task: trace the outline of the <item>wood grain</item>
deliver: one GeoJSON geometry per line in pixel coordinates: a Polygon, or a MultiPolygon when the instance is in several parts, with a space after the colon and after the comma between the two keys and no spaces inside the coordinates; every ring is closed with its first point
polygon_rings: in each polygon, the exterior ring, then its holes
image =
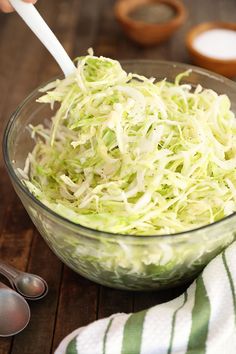
{"type": "Polygon", "coordinates": [[[96,320],[96,316],[98,303],[98,293],[99,287],[94,283],[78,275],[65,266],[64,269],[61,285],[59,302],[58,306],[54,337],[53,346],[53,350],[57,347],[60,341],[68,334],[79,327],[84,326],[93,321],[96,320]]]}
{"type": "Polygon", "coordinates": [[[99,303],[97,315],[98,319],[112,315],[114,313],[122,312],[127,313],[129,313],[133,311],[133,307],[134,293],[129,291],[123,291],[109,288],[101,286],[100,288],[99,299],[99,303]]]}
{"type": "Polygon", "coordinates": [[[30,256],[28,257],[29,261],[27,271],[37,274],[44,278],[47,282],[49,286],[49,293],[45,298],[36,302],[32,301],[30,302],[31,314],[31,321],[27,328],[17,336],[14,339],[11,351],[12,354],[19,354],[46,353],[50,353],[53,340],[54,329],[57,312],[57,304],[59,296],[62,270],[62,264],[52,253],[45,243],[40,235],[35,231],[34,239],[32,245],[30,256]]]}
{"type": "MultiPolygon", "coordinates": [[[[170,300],[184,291],[187,285],[174,289],[156,292],[145,292],[135,293],[116,290],[100,286],[81,277],[62,264],[50,250],[35,229],[33,225],[15,194],[6,173],[3,162],[2,154],[0,151],[0,258],[14,265],[20,269],[29,271],[43,276],[49,284],[50,291],[46,298],[38,302],[30,302],[32,316],[30,324],[22,333],[13,338],[0,339],[0,354],[52,354],[63,337],[76,328],[85,325],[98,318],[105,317],[117,312],[127,312],[138,311],[153,305],[170,300]]],[[[157,47],[149,48],[143,48],[126,38],[114,17],[113,8],[116,0],[39,0],[37,6],[45,19],[55,32],[71,56],[84,55],[89,47],[93,47],[96,54],[122,59],[149,58],[190,62],[184,43],[186,32],[194,25],[201,22],[215,20],[236,22],[235,0],[201,0],[195,1],[183,0],[189,12],[189,16],[186,22],[169,40],[157,47]]],[[[16,14],[0,14],[0,138],[2,141],[3,129],[10,115],[21,101],[39,84],[60,73],[59,67],[16,14]]]]}

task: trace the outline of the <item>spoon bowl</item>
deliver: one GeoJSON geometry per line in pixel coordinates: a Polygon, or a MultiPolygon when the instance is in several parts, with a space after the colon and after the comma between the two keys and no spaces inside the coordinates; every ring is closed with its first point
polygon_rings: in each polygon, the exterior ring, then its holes
{"type": "Polygon", "coordinates": [[[23,297],[16,292],[0,282],[0,337],[6,337],[14,335],[18,333],[24,329],[28,325],[30,318],[30,309],[27,303],[23,297]]]}
{"type": "Polygon", "coordinates": [[[5,262],[0,261],[0,274],[4,275],[10,282],[13,288],[18,292],[25,298],[29,300],[37,300],[43,298],[47,294],[48,290],[48,285],[44,279],[37,275],[20,271],[9,265],[4,263],[5,262]]]}
{"type": "Polygon", "coordinates": [[[38,299],[43,297],[47,294],[48,290],[48,287],[45,281],[40,277],[36,275],[32,274],[24,273],[22,273],[16,277],[14,281],[14,286],[17,291],[23,296],[28,299],[38,299]]]}

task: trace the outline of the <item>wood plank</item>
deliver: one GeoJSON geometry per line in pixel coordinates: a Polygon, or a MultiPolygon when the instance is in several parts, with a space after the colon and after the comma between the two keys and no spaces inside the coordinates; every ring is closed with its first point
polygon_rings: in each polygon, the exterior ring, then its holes
{"type": "MultiPolygon", "coordinates": [[[[42,347],[41,344],[41,340],[44,345],[44,353],[49,352],[50,342],[50,334],[52,334],[52,327],[48,328],[47,326],[45,332],[42,328],[41,332],[40,341],[36,342],[35,342],[34,338],[29,342],[27,344],[23,335],[18,339],[18,337],[15,339],[13,347],[13,353],[17,353],[18,352],[18,348],[23,348],[24,346],[24,353],[29,353],[33,350],[33,346],[37,343],[37,347],[42,347]],[[49,340],[44,343],[44,333],[49,334],[49,340]]],[[[51,72],[55,70],[55,64],[51,65],[49,60],[50,59],[45,56],[41,66],[46,68],[47,69],[42,72],[42,75],[38,75],[41,81],[41,77],[45,77],[51,72]]],[[[57,21],[60,21],[55,23],[53,27],[56,33],[58,33],[58,30],[61,30],[63,35],[63,28],[60,28],[61,23],[62,23],[60,19],[60,14],[57,18],[57,21]]],[[[32,333],[30,331],[31,337],[33,337],[34,331],[34,321],[31,327],[33,326],[32,333]]],[[[63,336],[68,333],[65,332],[66,328],[65,326],[61,327],[64,331],[63,336]]],[[[64,36],[63,40],[61,35],[60,39],[63,43],[66,38],[68,38],[64,36]]],[[[70,31],[69,32],[69,36],[73,36],[73,30],[72,30],[70,31]]],[[[62,12],[66,11],[65,7],[64,5],[61,9],[62,12]]],[[[70,7],[71,14],[75,13],[75,11],[71,11],[72,10],[70,7]]],[[[46,309],[44,310],[48,317],[48,315],[46,309]]],[[[58,11],[58,7],[57,9],[57,13],[61,13],[59,12],[58,11]]],[[[56,295],[54,298],[57,299],[56,295]]],[[[60,3],[63,5],[63,2],[60,3]]],[[[67,12],[69,11],[68,7],[67,12]]],[[[50,306],[51,309],[53,306],[50,306]]],[[[66,302],[67,304],[67,300],[66,298],[66,302]]],[[[88,317],[86,314],[86,318],[88,317]]],[[[57,332],[58,334],[59,336],[59,332],[57,332]]],[[[75,1],[74,4],[76,4],[75,1]]],[[[42,327],[45,328],[45,326],[42,327]]],[[[55,308],[55,303],[54,305],[55,308]]],[[[65,5],[65,1],[64,4],[65,5]]],[[[68,36],[68,32],[67,35],[68,36]]]]}
{"type": "Polygon", "coordinates": [[[31,319],[27,328],[14,338],[11,354],[25,354],[42,353],[46,354],[50,353],[53,337],[55,320],[57,309],[57,305],[59,294],[62,268],[62,264],[49,248],[39,234],[35,230],[35,234],[29,258],[29,263],[27,269],[28,272],[37,274],[44,278],[47,282],[49,287],[49,292],[46,297],[38,301],[33,301],[29,302],[31,310],[31,319]]]}
{"type": "MultiPolygon", "coordinates": [[[[3,128],[10,117],[11,113],[15,110],[18,105],[30,92],[37,84],[37,78],[36,74],[38,71],[37,60],[35,60],[35,53],[39,53],[40,47],[37,40],[32,40],[32,44],[29,35],[31,34],[19,18],[15,18],[16,14],[14,15],[10,15],[9,20],[6,25],[7,34],[2,50],[6,55],[0,56],[0,68],[1,72],[0,74],[1,78],[0,82],[1,96],[0,116],[1,114],[0,127],[0,139],[2,139],[3,132],[3,128]],[[30,45],[25,46],[22,52],[22,45],[27,42],[30,45]],[[8,38],[12,38],[9,41],[8,38]]],[[[0,156],[0,167],[2,164],[2,159],[0,156]]]]}
{"type": "Polygon", "coordinates": [[[6,217],[7,207],[12,201],[12,199],[14,195],[13,187],[12,187],[10,182],[5,168],[0,168],[0,177],[1,175],[0,182],[0,236],[4,225],[4,221],[6,217]]]}
{"type": "Polygon", "coordinates": [[[118,290],[102,286],[100,287],[99,300],[98,312],[97,317],[100,318],[107,317],[113,314],[114,313],[124,312],[125,313],[129,313],[133,311],[133,305],[134,293],[130,291],[118,290]]]}
{"type": "MultiPolygon", "coordinates": [[[[26,270],[33,234],[32,225],[17,197],[14,194],[13,203],[8,207],[3,224],[3,229],[0,235],[0,259],[12,265],[21,270],[26,270]],[[24,222],[20,223],[22,219],[24,222]]],[[[12,338],[10,337],[4,339],[0,338],[0,353],[7,354],[10,350],[12,343],[12,338]]],[[[3,277],[1,280],[3,281],[3,277]]],[[[6,281],[4,278],[4,282],[6,281]]]]}
{"type": "MultiPolygon", "coordinates": [[[[5,44],[11,43],[11,45],[6,45],[7,54],[0,62],[0,68],[6,67],[6,59],[13,58],[10,62],[11,69],[9,71],[9,76],[5,77],[3,83],[6,80],[10,82],[6,94],[5,104],[1,106],[2,110],[2,114],[6,120],[10,113],[18,104],[32,89],[36,87],[39,79],[41,68],[41,64],[44,60],[44,49],[38,41],[21,20],[15,14],[8,17],[9,19],[6,23],[7,34],[5,44]],[[22,45],[24,45],[24,51],[22,51],[22,45]],[[12,37],[13,40],[8,40],[12,37]]],[[[15,199],[13,204],[6,203],[11,212],[6,225],[7,232],[3,233],[1,239],[1,251],[8,259],[13,257],[14,265],[21,269],[25,269],[28,261],[30,248],[29,237],[29,233],[25,231],[25,225],[29,220],[21,204],[15,199]],[[9,239],[15,238],[14,244],[9,244],[9,239]],[[24,263],[21,262],[24,258],[24,263]]],[[[27,347],[25,352],[34,353],[35,346],[33,342],[27,343],[26,339],[28,330],[37,345],[38,343],[40,348],[43,342],[48,343],[45,339],[51,331],[43,332],[44,336],[38,336],[37,328],[41,325],[45,331],[47,328],[44,323],[52,323],[51,334],[48,345],[48,353],[50,353],[51,344],[54,327],[54,320],[57,303],[57,298],[53,294],[47,298],[48,305],[37,306],[36,303],[32,305],[32,319],[26,333],[24,332],[16,336],[13,343],[12,350],[14,352],[22,353],[22,346],[27,347]],[[43,309],[46,311],[46,315],[40,317],[43,309]],[[50,302],[55,302],[54,308],[50,302]],[[34,332],[34,337],[32,334],[32,327],[34,332]],[[50,316],[54,318],[50,321],[50,316]],[[47,308],[50,309],[47,314],[47,308]]],[[[11,347],[11,339],[9,338],[0,342],[0,352],[7,354],[11,347]]],[[[41,4],[47,12],[47,16],[50,20],[54,20],[54,5],[50,2],[46,7],[42,0],[41,4]]],[[[39,257],[38,250],[31,253],[39,257]]],[[[30,233],[32,237],[32,224],[30,221],[30,233]]],[[[61,266],[60,262],[53,256],[55,262],[61,266]]],[[[11,182],[0,179],[5,184],[11,182]]],[[[52,282],[51,289],[57,285],[52,282]]],[[[60,282],[60,267],[58,280],[60,282]]],[[[10,196],[14,195],[14,199],[16,195],[11,192],[10,196]]],[[[50,273],[50,260],[48,270],[50,273]]],[[[47,255],[47,251],[41,253],[47,255]]],[[[49,249],[44,245],[49,253],[49,249]]]]}
{"type": "MultiPolygon", "coordinates": [[[[26,269],[31,244],[33,235],[32,229],[32,225],[26,213],[17,196],[16,196],[5,172],[0,167],[1,182],[0,205],[0,259],[22,270],[26,269]]],[[[9,352],[12,345],[12,338],[0,338],[0,354],[6,354],[9,352]]],[[[1,276],[1,281],[2,281],[9,285],[5,278],[1,276]]]]}
{"type": "MultiPolygon", "coordinates": [[[[4,242],[2,241],[3,237],[1,237],[0,242],[0,259],[11,265],[15,266],[17,269],[24,270],[26,269],[33,233],[31,229],[27,230],[22,231],[24,232],[19,232],[11,234],[4,234],[4,242]]],[[[7,354],[10,350],[12,345],[13,337],[8,338],[0,339],[0,353],[7,354]]],[[[2,276],[0,280],[9,286],[8,282],[2,276]]]]}
{"type": "MultiPolygon", "coordinates": [[[[53,0],[51,3],[52,7],[51,14],[49,17],[48,10],[48,2],[45,0],[44,1],[40,8],[40,11],[42,15],[46,20],[49,25],[63,46],[71,57],[73,59],[73,54],[75,43],[77,39],[76,29],[79,13],[80,5],[80,1],[76,0],[64,1],[66,0],[59,0],[61,1],[53,0]],[[52,11],[57,14],[57,16],[52,16],[52,11]]],[[[61,70],[55,61],[49,53],[43,47],[43,54],[42,59],[40,64],[39,77],[38,81],[42,83],[57,75],[61,75],[62,74],[61,70]]]]}
{"type": "Polygon", "coordinates": [[[87,54],[87,50],[95,45],[99,27],[102,8],[102,1],[87,0],[89,1],[79,1],[78,12],[78,16],[76,30],[76,34],[74,44],[73,56],[75,57],[87,54]]]}
{"type": "Polygon", "coordinates": [[[80,276],[65,266],[62,281],[56,323],[52,353],[64,337],[77,328],[84,326],[96,320],[97,307],[98,287],[96,284],[80,276]]]}
{"type": "MultiPolygon", "coordinates": [[[[11,352],[11,339],[0,339],[0,354],[33,354],[50,353],[64,336],[78,326],[82,326],[98,318],[105,317],[113,313],[122,311],[127,312],[140,310],[175,297],[184,290],[184,287],[160,292],[134,293],[122,291],[101,287],[77,275],[66,267],[61,278],[62,264],[51,252],[38,235],[34,238],[32,225],[24,210],[13,191],[6,173],[0,169],[0,236],[0,256],[21,269],[28,267],[30,271],[43,275],[49,283],[50,289],[49,296],[40,302],[31,304],[32,314],[32,319],[29,327],[21,334],[15,337],[11,352]],[[32,238],[33,243],[31,257],[30,253],[32,238]]],[[[50,0],[39,0],[38,7],[69,53],[73,53],[72,57],[85,54],[88,47],[94,47],[95,54],[108,56],[119,59],[140,58],[161,59],[182,61],[186,62],[190,61],[184,43],[185,32],[193,25],[206,20],[223,20],[236,21],[235,0],[222,0],[212,1],[200,0],[196,2],[184,1],[190,12],[189,18],[185,25],[167,42],[157,47],[149,48],[142,48],[127,39],[114,19],[112,10],[115,0],[50,0]]],[[[60,72],[57,65],[46,51],[30,32],[16,14],[8,15],[0,14],[0,90],[1,94],[0,111],[0,141],[2,136],[3,127],[10,114],[24,97],[40,82],[47,80],[52,76],[60,72]]],[[[0,168],[3,164],[0,152],[0,168]]]]}
{"type": "Polygon", "coordinates": [[[140,311],[151,307],[171,300],[181,295],[187,288],[190,284],[191,283],[189,283],[178,287],[169,289],[165,289],[157,291],[147,292],[136,292],[134,298],[134,312],[140,311]]]}
{"type": "Polygon", "coordinates": [[[6,354],[10,353],[11,343],[11,339],[9,338],[0,338],[0,354],[6,354]]]}
{"type": "Polygon", "coordinates": [[[98,33],[94,47],[96,55],[101,55],[109,57],[116,59],[125,59],[140,58],[142,53],[146,50],[136,45],[127,38],[122,31],[114,16],[113,8],[116,1],[113,0],[101,0],[101,10],[100,19],[99,23],[97,27],[97,33],[98,33]]]}
{"type": "MultiPolygon", "coordinates": [[[[7,54],[0,57],[0,89],[2,96],[0,108],[0,114],[2,118],[0,121],[0,140],[2,139],[3,129],[11,114],[29,93],[38,86],[39,83],[49,79],[57,74],[62,73],[54,60],[35,36],[27,27],[17,14],[11,14],[9,15],[3,15],[7,20],[3,29],[4,40],[0,41],[0,51],[7,54]]],[[[72,28],[67,31],[65,30],[66,22],[63,14],[66,7],[69,14],[69,7],[73,1],[67,2],[62,0],[60,1],[53,0],[49,2],[46,0],[40,0],[37,6],[42,15],[51,28],[57,33],[56,24],[61,23],[58,27],[62,34],[62,42],[68,50],[73,42],[72,34],[76,31],[72,28]],[[65,44],[63,38],[66,39],[65,44]],[[68,38],[67,33],[70,34],[68,38]]],[[[3,164],[0,151],[0,166],[3,164]]],[[[71,7],[71,14],[77,13],[71,7]]],[[[75,7],[77,0],[73,0],[75,7]]],[[[70,25],[70,17],[68,22],[70,25]]]]}
{"type": "Polygon", "coordinates": [[[0,259],[12,265],[20,270],[24,271],[27,266],[27,262],[29,255],[33,234],[32,226],[28,229],[24,229],[23,231],[19,231],[12,233],[3,233],[1,238],[0,259]]]}

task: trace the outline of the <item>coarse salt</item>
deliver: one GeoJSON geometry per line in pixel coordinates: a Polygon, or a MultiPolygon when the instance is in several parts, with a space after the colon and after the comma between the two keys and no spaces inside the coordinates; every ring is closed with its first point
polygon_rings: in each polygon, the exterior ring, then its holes
{"type": "Polygon", "coordinates": [[[227,29],[214,29],[203,32],[196,37],[193,43],[194,48],[199,52],[206,56],[211,57],[217,59],[229,60],[236,59],[236,31],[227,29]]]}

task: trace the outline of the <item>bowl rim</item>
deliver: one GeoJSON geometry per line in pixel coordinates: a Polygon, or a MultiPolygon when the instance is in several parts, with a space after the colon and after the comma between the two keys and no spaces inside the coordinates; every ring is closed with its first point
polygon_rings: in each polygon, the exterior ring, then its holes
{"type": "Polygon", "coordinates": [[[135,0],[129,0],[129,2],[125,0],[118,0],[114,6],[115,17],[120,21],[132,27],[136,27],[136,26],[140,27],[153,28],[159,29],[165,27],[180,25],[183,23],[187,16],[187,11],[185,5],[179,0],[139,0],[138,2],[135,0]],[[143,20],[137,20],[130,17],[130,13],[134,10],[147,4],[151,4],[156,3],[165,4],[170,7],[171,7],[175,10],[175,14],[172,19],[162,23],[150,23],[143,20]],[[124,2],[127,7],[128,8],[124,8],[124,2]]]}
{"type": "MultiPolygon", "coordinates": [[[[17,175],[8,154],[8,138],[13,125],[17,119],[21,111],[27,104],[39,91],[39,89],[56,79],[63,77],[61,74],[52,78],[46,82],[42,83],[37,87],[22,101],[11,115],[9,120],[5,128],[2,143],[3,156],[6,168],[8,173],[24,195],[41,209],[52,217],[58,219],[70,227],[77,229],[79,234],[80,230],[91,233],[100,237],[116,237],[133,238],[137,240],[160,238],[169,238],[180,237],[188,234],[189,233],[197,233],[200,231],[207,230],[217,225],[223,224],[236,216],[236,212],[235,212],[221,219],[209,224],[203,225],[199,227],[175,233],[167,234],[152,234],[148,235],[132,234],[124,234],[109,232],[88,227],[74,222],[55,212],[44,204],[31,193],[29,191],[20,180],[17,175]]],[[[139,63],[143,63],[151,65],[154,64],[167,65],[185,70],[190,69],[196,73],[205,75],[211,78],[213,78],[221,82],[225,82],[229,85],[236,87],[236,83],[233,81],[223,76],[202,68],[192,65],[173,61],[141,59],[132,59],[128,60],[120,60],[121,65],[129,65],[139,63]]]]}
{"type": "Polygon", "coordinates": [[[194,45],[194,41],[199,35],[212,29],[227,29],[232,30],[236,32],[236,23],[234,22],[218,21],[209,21],[207,22],[203,22],[197,25],[192,27],[188,32],[185,38],[185,42],[186,46],[189,51],[194,57],[198,57],[207,62],[217,64],[225,64],[225,65],[229,64],[236,65],[236,58],[234,59],[221,59],[214,57],[209,56],[204,54],[200,51],[196,49],[194,45]]]}

